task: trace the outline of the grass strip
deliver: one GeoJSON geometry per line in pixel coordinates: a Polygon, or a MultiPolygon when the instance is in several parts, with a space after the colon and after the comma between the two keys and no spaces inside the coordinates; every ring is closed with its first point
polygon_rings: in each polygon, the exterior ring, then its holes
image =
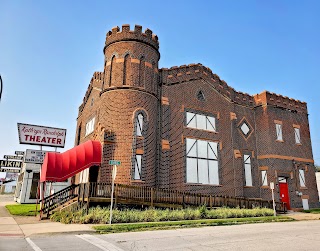
{"type": "Polygon", "coordinates": [[[92,227],[99,233],[104,234],[109,233],[132,232],[138,231],[159,230],[171,229],[184,228],[191,228],[205,226],[215,226],[230,225],[249,224],[256,223],[277,222],[294,221],[294,219],[288,217],[280,216],[276,217],[272,216],[268,216],[266,217],[259,217],[239,218],[217,219],[194,220],[176,221],[158,222],[136,223],[131,223],[127,224],[125,223],[109,225],[102,225],[92,227]]]}
{"type": "Polygon", "coordinates": [[[320,208],[313,208],[315,209],[305,210],[302,212],[309,213],[320,214],[320,208]]]}
{"type": "MultiPolygon", "coordinates": [[[[7,208],[11,215],[24,216],[34,216],[35,214],[36,208],[36,204],[20,204],[16,205],[6,205],[5,207],[7,208]]],[[[39,209],[39,204],[38,206],[38,211],[39,209]]],[[[38,212],[37,213],[38,215],[38,212]]]]}

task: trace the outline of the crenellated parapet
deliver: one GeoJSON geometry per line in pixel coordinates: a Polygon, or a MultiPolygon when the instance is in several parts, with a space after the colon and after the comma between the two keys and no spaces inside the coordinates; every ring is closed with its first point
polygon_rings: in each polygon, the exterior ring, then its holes
{"type": "Polygon", "coordinates": [[[145,43],[151,46],[157,50],[159,49],[159,43],[157,35],[153,34],[151,30],[147,28],[144,32],[143,34],[142,30],[142,26],[138,25],[135,25],[134,31],[130,30],[130,25],[126,24],[122,26],[122,30],[117,26],[113,28],[112,29],[111,31],[107,32],[106,37],[105,45],[104,49],[111,44],[121,41],[137,41],[145,43]]]}
{"type": "Polygon", "coordinates": [[[94,87],[99,88],[101,88],[103,80],[103,76],[104,76],[103,72],[94,72],[94,73],[91,79],[86,92],[84,96],[82,104],[79,107],[79,112],[83,112],[82,111],[85,105],[88,100],[92,90],[94,87]]]}
{"type": "Polygon", "coordinates": [[[262,93],[254,95],[254,97],[256,105],[271,105],[294,111],[298,111],[302,112],[307,113],[307,106],[306,102],[301,102],[303,101],[293,99],[288,97],[276,94],[271,92],[265,91],[262,92],[262,93]]]}
{"type": "Polygon", "coordinates": [[[190,81],[194,80],[203,79],[207,81],[220,93],[227,98],[232,102],[239,104],[254,107],[254,97],[246,93],[238,92],[228,85],[225,81],[220,79],[218,75],[213,73],[211,69],[200,64],[190,64],[188,65],[183,65],[179,67],[175,66],[170,68],[162,68],[161,71],[162,77],[162,81],[164,85],[172,85],[176,84],[190,81]]]}

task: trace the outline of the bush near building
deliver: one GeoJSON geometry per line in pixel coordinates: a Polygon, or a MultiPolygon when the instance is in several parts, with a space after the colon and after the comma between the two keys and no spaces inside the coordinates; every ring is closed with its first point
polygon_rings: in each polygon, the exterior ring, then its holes
{"type": "MultiPolygon", "coordinates": [[[[215,219],[240,218],[252,217],[271,216],[273,215],[273,210],[265,208],[244,209],[236,208],[220,208],[208,210],[207,208],[202,206],[198,208],[191,208],[171,210],[169,209],[152,209],[152,208],[144,210],[130,209],[119,210],[117,209],[113,210],[113,214],[112,223],[124,223],[147,222],[179,221],[186,220],[215,219]]],[[[68,211],[56,212],[51,216],[51,220],[68,224],[71,223],[82,223],[105,224],[109,222],[110,212],[110,208],[103,208],[99,207],[90,208],[87,215],[85,210],[81,210],[74,212],[68,211]]]]}

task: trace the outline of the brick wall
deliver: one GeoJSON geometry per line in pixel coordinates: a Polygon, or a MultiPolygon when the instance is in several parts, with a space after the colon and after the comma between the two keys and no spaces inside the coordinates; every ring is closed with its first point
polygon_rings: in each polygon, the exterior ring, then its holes
{"type": "Polygon", "coordinates": [[[110,182],[111,170],[107,160],[116,159],[122,162],[115,182],[151,186],[218,195],[271,199],[271,189],[262,186],[261,170],[266,170],[268,183],[273,180],[276,184],[276,199],[279,200],[278,177],[287,177],[291,207],[302,208],[301,198],[296,191],[302,191],[304,198],[308,197],[310,206],[314,207],[319,206],[315,177],[306,103],[266,91],[254,96],[236,91],[208,68],[198,63],[184,66],[158,69],[158,62],[160,58],[158,37],[147,28],[143,34],[141,26],[137,26],[131,31],[129,25],[123,25],[121,30],[116,26],[107,34],[104,52],[105,60],[103,72],[98,72],[94,74],[79,110],[77,126],[76,144],[92,139],[100,140],[103,145],[103,157],[98,180],[104,182],[110,182]],[[218,143],[219,185],[190,184],[186,182],[186,138],[194,138],[218,143]],[[186,124],[186,111],[207,114],[216,118],[216,132],[189,128],[186,124]],[[252,187],[245,186],[244,154],[251,155],[252,179],[252,187]],[[142,171],[140,180],[133,180],[135,158],[136,154],[142,154],[142,171]],[[296,185],[299,180],[297,173],[299,168],[304,168],[307,188],[302,189],[296,185]],[[142,136],[137,136],[136,121],[139,112],[144,115],[142,136]],[[85,137],[85,125],[92,117],[96,118],[94,131],[85,137]],[[276,141],[276,132],[275,123],[281,121],[283,134],[283,142],[276,141]],[[294,127],[300,128],[301,144],[295,144],[294,127]],[[240,129],[244,122],[248,128],[248,133],[244,134],[240,129]]]}

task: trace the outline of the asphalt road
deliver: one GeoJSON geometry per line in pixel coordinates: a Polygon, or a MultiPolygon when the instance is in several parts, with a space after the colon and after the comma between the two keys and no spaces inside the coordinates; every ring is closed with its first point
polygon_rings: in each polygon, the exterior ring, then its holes
{"type": "Polygon", "coordinates": [[[295,222],[254,224],[231,226],[224,226],[196,228],[172,230],[137,232],[101,235],[89,234],[65,234],[43,235],[34,235],[27,238],[15,237],[0,237],[0,250],[3,251],[39,251],[50,250],[59,251],[72,250],[81,251],[106,250],[110,251],[145,250],[151,251],[160,250],[173,250],[177,251],[194,250],[204,251],[209,250],[279,250],[320,250],[320,220],[313,221],[303,221],[295,222]]]}

